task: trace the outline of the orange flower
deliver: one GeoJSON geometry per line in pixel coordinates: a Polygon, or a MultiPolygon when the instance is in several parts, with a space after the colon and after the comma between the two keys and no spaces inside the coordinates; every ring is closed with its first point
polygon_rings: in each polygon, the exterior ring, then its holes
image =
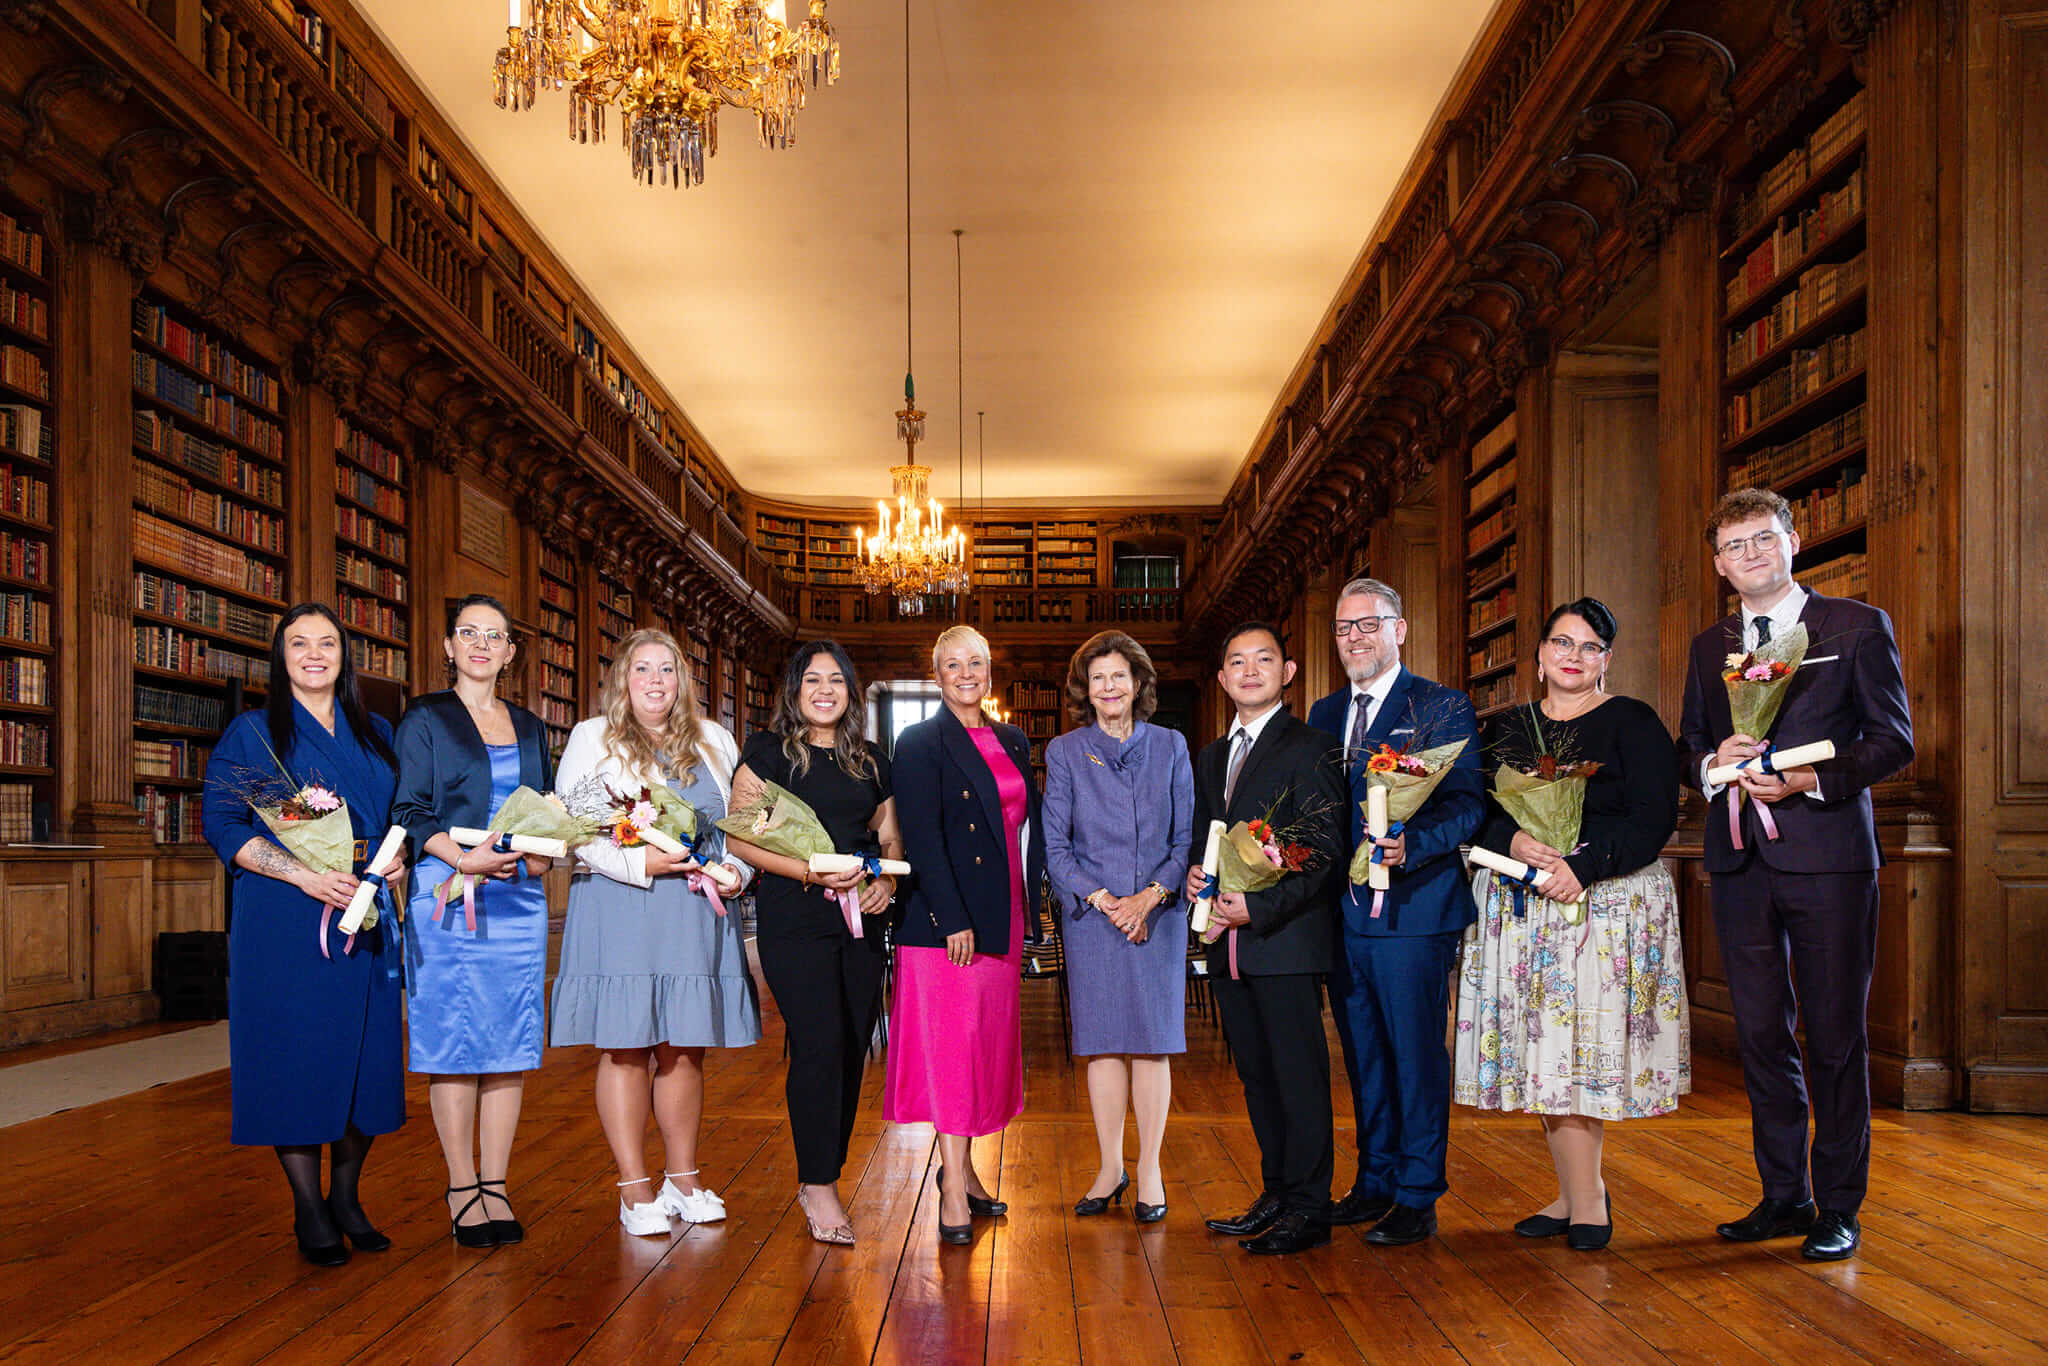
{"type": "Polygon", "coordinates": [[[640,843],[639,831],[629,819],[620,818],[614,825],[612,835],[613,842],[622,847],[628,847],[640,843]]]}
{"type": "Polygon", "coordinates": [[[1368,771],[1379,773],[1394,773],[1397,768],[1397,758],[1390,750],[1383,746],[1380,751],[1369,758],[1367,764],[1368,771]]]}

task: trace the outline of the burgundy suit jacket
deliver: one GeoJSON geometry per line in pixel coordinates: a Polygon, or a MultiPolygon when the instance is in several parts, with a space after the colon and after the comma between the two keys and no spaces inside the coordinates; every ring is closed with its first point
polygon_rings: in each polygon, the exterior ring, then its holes
{"type": "MultiPolygon", "coordinates": [[[[1709,873],[1738,871],[1752,852],[1775,870],[1802,873],[1874,871],[1881,865],[1869,787],[1904,768],[1914,757],[1912,723],[1897,644],[1887,614],[1860,601],[1810,594],[1800,616],[1811,642],[1807,658],[1792,681],[1768,738],[1777,749],[1827,739],[1835,742],[1837,757],[1814,766],[1823,799],[1796,793],[1771,807],[1781,838],[1767,841],[1747,799],[1743,805],[1743,850],[1732,847],[1724,792],[1715,798],[1705,824],[1705,862],[1709,873]]],[[[1721,670],[1725,656],[1742,648],[1742,620],[1739,612],[1697,636],[1692,645],[1677,750],[1684,784],[1700,789],[1702,763],[1734,729],[1721,670]]]]}

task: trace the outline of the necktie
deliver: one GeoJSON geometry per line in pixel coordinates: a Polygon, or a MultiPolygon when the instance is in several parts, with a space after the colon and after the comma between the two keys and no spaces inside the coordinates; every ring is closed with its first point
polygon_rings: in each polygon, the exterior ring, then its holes
{"type": "Polygon", "coordinates": [[[1241,728],[1236,731],[1226,777],[1225,794],[1225,806],[1227,810],[1246,756],[1250,747],[1251,737],[1248,730],[1241,728]]]}
{"type": "Polygon", "coordinates": [[[1772,622],[1768,616],[1759,615],[1754,620],[1757,637],[1757,644],[1759,648],[1769,642],[1771,638],[1772,622]]]}
{"type": "Polygon", "coordinates": [[[1371,712],[1373,708],[1373,700],[1370,694],[1359,695],[1355,705],[1353,719],[1348,741],[1346,758],[1348,763],[1360,760],[1366,751],[1367,743],[1366,735],[1371,723],[1371,712]]]}

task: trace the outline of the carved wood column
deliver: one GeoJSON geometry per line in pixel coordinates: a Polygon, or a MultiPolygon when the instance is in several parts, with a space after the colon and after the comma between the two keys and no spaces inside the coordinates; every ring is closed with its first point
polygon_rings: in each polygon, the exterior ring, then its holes
{"type": "Polygon", "coordinates": [[[1660,471],[1657,507],[1662,550],[1658,602],[1658,689],[1654,700],[1663,722],[1675,732],[1679,724],[1690,644],[1704,624],[1720,617],[1710,559],[1700,527],[1720,490],[1717,469],[1720,356],[1717,339],[1720,310],[1712,217],[1704,212],[1680,216],[1660,240],[1658,270],[1660,310],[1657,458],[1660,471]]]}

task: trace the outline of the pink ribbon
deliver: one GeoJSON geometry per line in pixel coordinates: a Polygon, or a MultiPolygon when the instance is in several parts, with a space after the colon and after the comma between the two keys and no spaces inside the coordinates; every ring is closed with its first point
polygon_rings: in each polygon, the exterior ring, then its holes
{"type": "Polygon", "coordinates": [[[687,874],[687,884],[690,889],[706,898],[719,916],[723,917],[727,914],[727,910],[720,896],[716,881],[706,872],[699,870],[693,870],[687,874]]]}
{"type": "Polygon", "coordinates": [[[1228,958],[1232,980],[1239,980],[1240,976],[1237,957],[1238,927],[1232,927],[1228,932],[1228,958]]]}
{"type": "Polygon", "coordinates": [[[1375,890],[1370,913],[1370,918],[1381,918],[1383,911],[1385,890],[1375,890]]]}
{"type": "Polygon", "coordinates": [[[432,920],[438,923],[441,919],[448,900],[450,890],[458,880],[462,883],[462,896],[467,930],[473,934],[477,928],[475,898],[475,890],[478,879],[475,875],[456,873],[436,888],[435,908],[432,920]]]}
{"type": "MultiPolygon", "coordinates": [[[[1739,785],[1730,785],[1728,806],[1730,838],[1734,849],[1742,850],[1744,846],[1740,825],[1740,814],[1743,792],[1739,785]]],[[[1781,837],[1767,803],[1757,802],[1756,808],[1766,839],[1774,841],[1781,837]]]]}
{"type": "Polygon", "coordinates": [[[830,893],[839,904],[853,938],[860,939],[864,937],[863,920],[859,905],[859,895],[857,890],[848,889],[830,893]]]}
{"type": "MultiPolygon", "coordinates": [[[[336,909],[330,904],[325,903],[317,932],[320,949],[324,960],[331,961],[332,955],[328,940],[328,932],[336,909]]],[[[355,946],[356,935],[352,932],[347,938],[344,945],[344,956],[351,955],[355,946]]]]}

